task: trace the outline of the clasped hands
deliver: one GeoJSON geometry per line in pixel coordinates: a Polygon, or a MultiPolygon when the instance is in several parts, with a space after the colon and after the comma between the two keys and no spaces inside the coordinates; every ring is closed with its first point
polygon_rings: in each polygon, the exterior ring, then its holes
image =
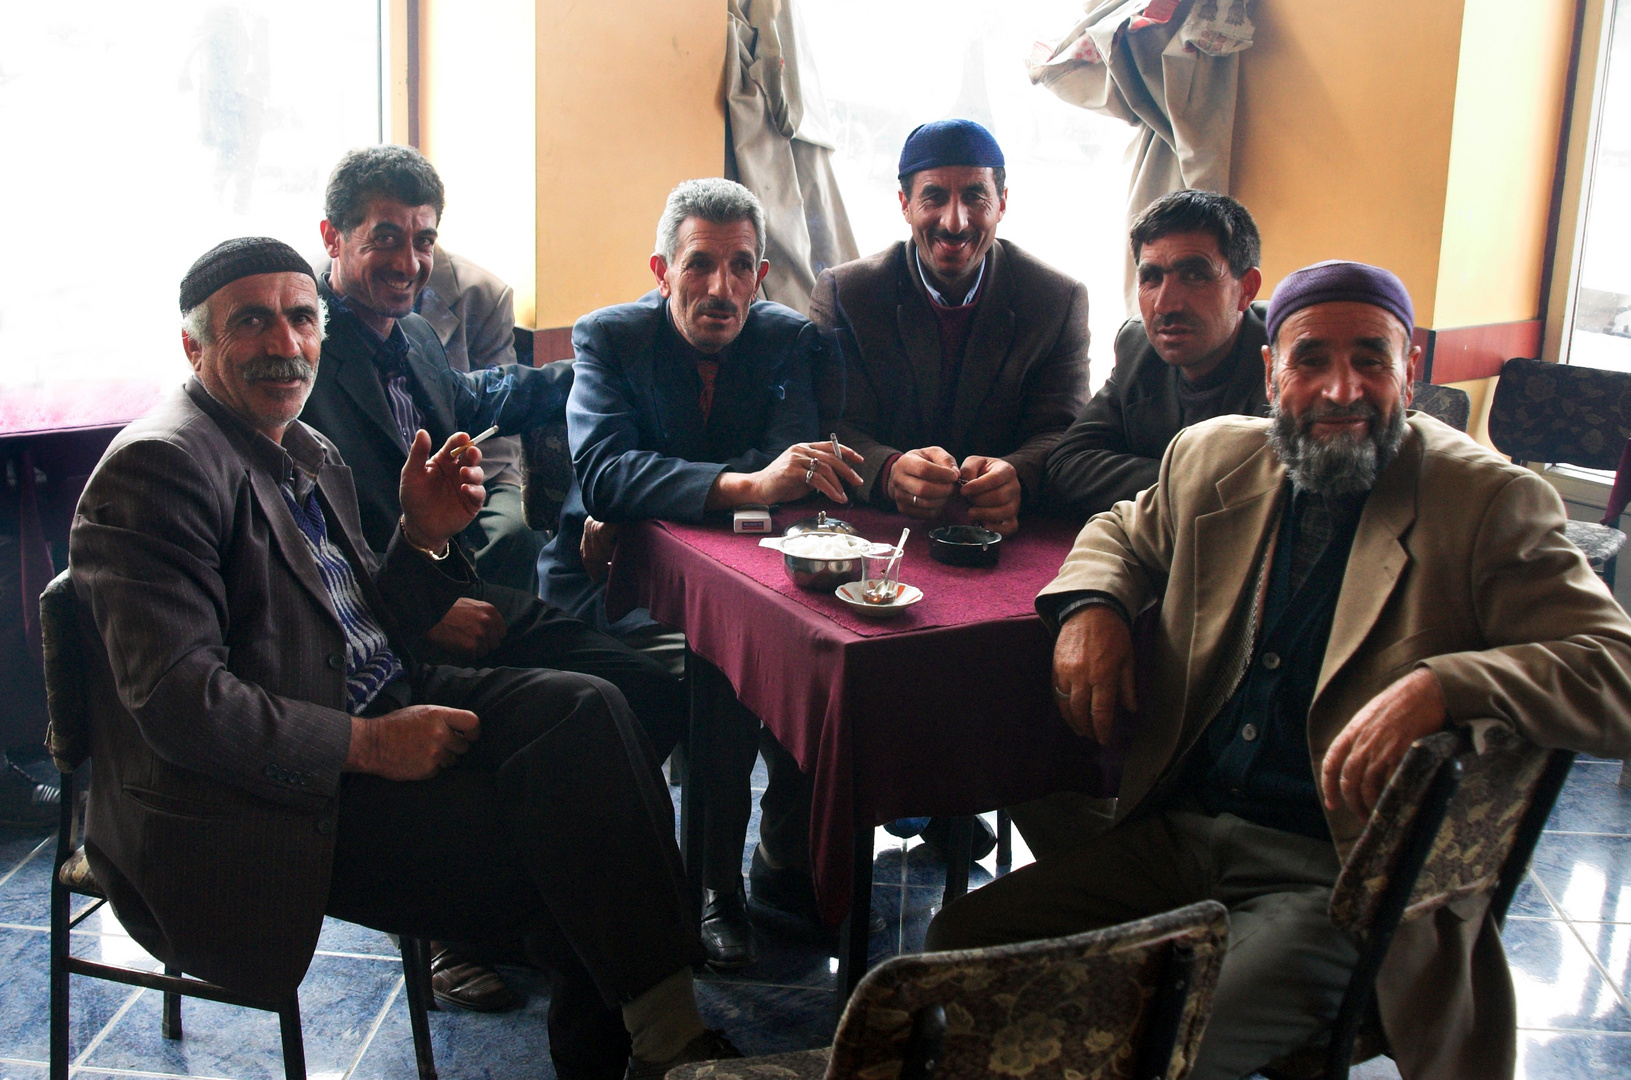
{"type": "Polygon", "coordinates": [[[927,520],[940,516],[954,495],[960,494],[969,504],[968,519],[1006,536],[1017,532],[1022,490],[1017,473],[1010,463],[1000,458],[970,455],[960,464],[943,448],[935,446],[906,452],[896,459],[890,471],[888,495],[901,513],[911,517],[927,520]]]}
{"type": "MultiPolygon", "coordinates": [[[[1427,668],[1417,668],[1388,686],[1360,709],[1336,737],[1322,759],[1320,785],[1327,811],[1344,806],[1361,818],[1369,816],[1406,751],[1415,740],[1443,729],[1448,717],[1444,696],[1435,676],[1427,668]]],[[[1130,627],[1116,609],[1096,603],[1073,612],[1060,629],[1054,653],[1053,690],[1062,716],[1076,734],[1109,744],[1118,710],[1138,711],[1134,673],[1133,642],[1130,627]]]]}

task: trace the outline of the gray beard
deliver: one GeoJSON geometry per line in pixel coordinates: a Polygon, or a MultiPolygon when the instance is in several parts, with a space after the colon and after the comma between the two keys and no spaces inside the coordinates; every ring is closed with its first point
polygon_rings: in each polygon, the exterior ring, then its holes
{"type": "Polygon", "coordinates": [[[1277,399],[1271,406],[1272,425],[1268,437],[1271,448],[1285,466],[1295,488],[1325,497],[1356,494],[1371,490],[1382,471],[1394,460],[1404,437],[1406,407],[1402,400],[1384,424],[1376,407],[1361,402],[1351,406],[1312,407],[1300,418],[1283,411],[1277,399]],[[1364,415],[1370,423],[1363,437],[1339,436],[1331,440],[1320,440],[1311,434],[1310,427],[1316,420],[1364,415]]]}

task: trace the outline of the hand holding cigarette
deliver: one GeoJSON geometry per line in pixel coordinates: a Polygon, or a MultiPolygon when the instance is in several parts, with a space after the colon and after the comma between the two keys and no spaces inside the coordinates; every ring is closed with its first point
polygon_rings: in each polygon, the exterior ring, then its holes
{"type": "Polygon", "coordinates": [[[497,434],[499,429],[497,425],[493,425],[478,434],[467,443],[452,451],[452,456],[456,461],[461,459],[465,451],[470,448],[478,445],[487,439],[497,434]]]}

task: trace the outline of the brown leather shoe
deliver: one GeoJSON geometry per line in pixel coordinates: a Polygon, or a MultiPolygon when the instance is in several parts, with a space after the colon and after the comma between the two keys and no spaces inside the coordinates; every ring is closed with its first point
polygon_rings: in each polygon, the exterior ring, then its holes
{"type": "Polygon", "coordinates": [[[431,959],[432,987],[435,998],[440,1002],[470,1011],[487,1012],[501,1012],[516,1008],[521,1002],[494,969],[461,956],[449,948],[432,946],[436,948],[431,959]]]}

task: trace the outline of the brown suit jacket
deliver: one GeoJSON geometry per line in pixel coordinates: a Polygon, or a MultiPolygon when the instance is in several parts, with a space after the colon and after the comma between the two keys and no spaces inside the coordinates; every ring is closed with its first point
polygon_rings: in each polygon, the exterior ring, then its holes
{"type": "MultiPolygon", "coordinates": [[[[86,837],[87,856],[123,924],[146,950],[186,972],[248,992],[276,998],[295,989],[313,954],[327,900],[340,776],[351,738],[345,687],[345,635],[318,568],[279,491],[286,451],[244,424],[193,380],[149,416],[130,425],[111,444],[84,490],[70,534],[70,564],[76,593],[88,615],[82,634],[94,663],[90,689],[94,761],[86,837]]],[[[409,665],[405,642],[417,639],[474,577],[461,555],[436,564],[394,540],[378,569],[363,538],[350,474],[327,439],[298,422],[283,442],[300,459],[318,462],[317,487],[331,539],[346,553],[367,602],[409,665]]]]}
{"type": "Polygon", "coordinates": [[[938,327],[908,242],[900,242],[877,254],[824,271],[817,282],[809,313],[812,323],[835,334],[845,360],[844,403],[838,433],[844,443],[863,453],[863,491],[883,505],[888,502],[874,487],[883,464],[897,452],[939,444],[959,460],[970,454],[1002,457],[1016,467],[1027,503],[1039,493],[1046,457],[1088,400],[1088,303],[1085,287],[1003,239],[993,245],[958,376],[949,429],[935,429],[942,367],[938,327]]]}
{"type": "MultiPolygon", "coordinates": [[[[1617,758],[1631,753],[1631,622],[1564,535],[1562,501],[1542,478],[1499,457],[1435,419],[1412,413],[1403,447],[1370,494],[1354,540],[1307,726],[1313,774],[1337,733],[1371,697],[1419,665],[1432,669],[1444,692],[1452,723],[1507,725],[1541,746],[1564,746],[1617,758]]],[[[1056,580],[1038,597],[1038,611],[1050,620],[1058,595],[1087,589],[1111,593],[1133,613],[1158,596],[1163,599],[1148,694],[1140,703],[1116,812],[1119,821],[1162,784],[1216,713],[1229,688],[1215,685],[1244,641],[1239,627],[1257,571],[1285,503],[1285,470],[1266,443],[1267,420],[1223,416],[1184,430],[1170,444],[1155,486],[1087,522],[1056,580]]],[[[1497,932],[1481,896],[1401,926],[1378,978],[1378,1005],[1403,1074],[1414,1077],[1511,1076],[1515,1051],[1513,994],[1497,932]]],[[[1326,816],[1340,854],[1346,855],[1365,822],[1343,808],[1326,816]]]]}

